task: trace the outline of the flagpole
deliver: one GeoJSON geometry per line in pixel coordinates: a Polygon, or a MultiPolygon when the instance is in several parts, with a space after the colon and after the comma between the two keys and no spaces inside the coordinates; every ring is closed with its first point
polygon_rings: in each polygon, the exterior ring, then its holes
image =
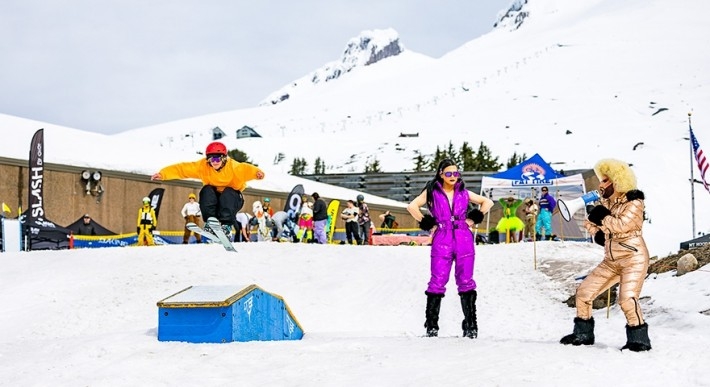
{"type": "Polygon", "coordinates": [[[691,196],[691,206],[692,228],[692,238],[696,237],[695,209],[695,204],[694,185],[695,183],[693,171],[693,163],[694,155],[692,137],[692,129],[691,120],[692,112],[688,112],[689,137],[690,155],[690,174],[691,196]]]}

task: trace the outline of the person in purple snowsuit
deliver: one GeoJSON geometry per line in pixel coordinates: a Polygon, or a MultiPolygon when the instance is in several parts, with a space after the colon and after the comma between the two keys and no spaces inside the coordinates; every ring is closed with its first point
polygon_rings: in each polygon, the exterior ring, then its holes
{"type": "Polygon", "coordinates": [[[425,327],[429,337],[438,336],[438,322],[440,306],[450,274],[451,267],[455,264],[455,278],[464,316],[462,324],[463,336],[476,339],[478,331],[475,306],[477,295],[475,282],[473,278],[475,254],[475,247],[471,226],[480,223],[493,205],[492,200],[467,190],[456,163],[450,159],[443,159],[439,164],[434,179],[427,183],[426,188],[406,208],[419,224],[421,229],[432,232],[431,259],[430,267],[431,275],[426,294],[427,298],[425,327]],[[423,215],[420,209],[426,204],[431,215],[423,215]],[[469,203],[477,204],[481,208],[469,210],[469,203]]]}

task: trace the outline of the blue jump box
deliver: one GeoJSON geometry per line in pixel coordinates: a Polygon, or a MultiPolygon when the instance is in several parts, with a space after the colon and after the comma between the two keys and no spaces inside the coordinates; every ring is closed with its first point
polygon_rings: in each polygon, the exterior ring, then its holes
{"type": "Polygon", "coordinates": [[[158,341],[180,341],[196,343],[220,343],[240,341],[300,340],[305,333],[281,296],[264,291],[256,285],[242,286],[191,286],[158,302],[159,314],[158,341]]]}

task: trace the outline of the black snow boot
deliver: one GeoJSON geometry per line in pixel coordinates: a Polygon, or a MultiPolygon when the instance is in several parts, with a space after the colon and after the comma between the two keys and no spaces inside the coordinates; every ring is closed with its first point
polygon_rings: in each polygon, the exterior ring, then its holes
{"type": "Polygon", "coordinates": [[[588,320],[586,320],[576,317],[574,320],[574,326],[573,333],[563,337],[560,341],[560,343],[566,345],[571,344],[576,346],[583,345],[591,345],[595,343],[594,330],[594,321],[593,317],[588,320]]]}
{"type": "Polygon", "coordinates": [[[424,293],[427,295],[426,316],[426,320],[424,326],[426,329],[426,333],[427,337],[437,337],[439,329],[438,323],[441,301],[444,296],[443,294],[437,294],[426,292],[424,293]]]}
{"type": "Polygon", "coordinates": [[[652,349],[649,337],[648,336],[648,325],[645,323],[638,326],[631,327],[626,324],[626,330],[627,342],[621,350],[628,349],[635,352],[647,351],[652,349]]]}
{"type": "Polygon", "coordinates": [[[470,290],[470,291],[459,294],[460,296],[464,319],[462,322],[463,337],[473,338],[477,338],[478,331],[476,309],[476,304],[477,294],[476,290],[470,290]]]}

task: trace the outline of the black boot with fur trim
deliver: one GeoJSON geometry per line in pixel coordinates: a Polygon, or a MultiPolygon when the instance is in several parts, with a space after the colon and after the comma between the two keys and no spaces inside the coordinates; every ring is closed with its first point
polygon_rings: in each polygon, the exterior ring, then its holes
{"type": "Polygon", "coordinates": [[[593,318],[586,320],[576,317],[574,320],[574,328],[572,334],[564,336],[560,341],[561,344],[567,345],[571,344],[576,346],[583,345],[591,345],[595,343],[594,328],[595,323],[593,318]]]}
{"type": "Polygon", "coordinates": [[[648,336],[648,325],[645,323],[638,326],[631,327],[626,324],[626,329],[627,343],[620,350],[628,349],[635,352],[648,351],[652,349],[649,337],[648,336]]]}

